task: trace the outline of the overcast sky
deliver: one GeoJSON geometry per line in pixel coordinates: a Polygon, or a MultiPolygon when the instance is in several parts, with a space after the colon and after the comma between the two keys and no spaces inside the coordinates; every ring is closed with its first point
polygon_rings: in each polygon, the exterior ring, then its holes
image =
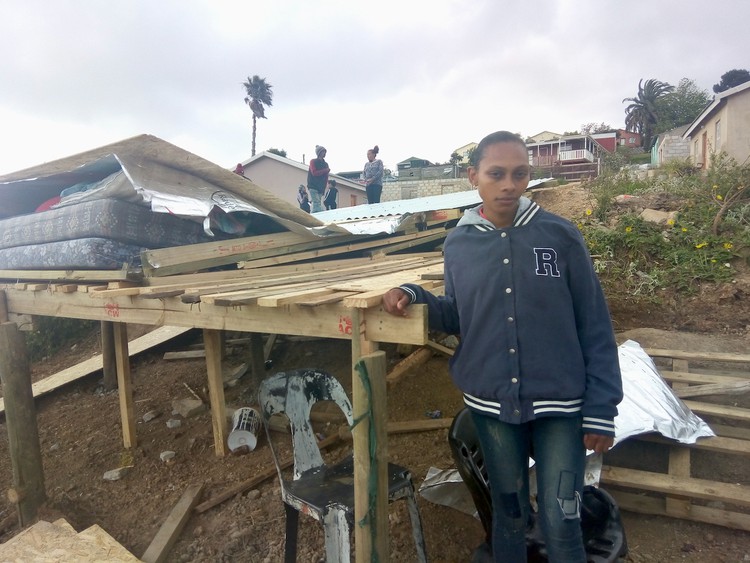
{"type": "Polygon", "coordinates": [[[546,129],[561,133],[591,122],[623,127],[625,98],[636,95],[639,79],[655,78],[675,85],[685,76],[710,93],[724,71],[750,67],[750,0],[641,0],[383,0],[365,3],[354,0],[285,1],[161,0],[0,0],[0,175],[148,132],[227,168],[251,156],[251,116],[242,82],[256,73],[273,85],[273,105],[258,123],[257,152],[272,148],[285,149],[289,158],[308,161],[319,143],[328,149],[327,160],[335,172],[362,169],[367,149],[378,143],[386,168],[412,156],[445,163],[453,150],[500,128],[530,136],[546,129]]]}

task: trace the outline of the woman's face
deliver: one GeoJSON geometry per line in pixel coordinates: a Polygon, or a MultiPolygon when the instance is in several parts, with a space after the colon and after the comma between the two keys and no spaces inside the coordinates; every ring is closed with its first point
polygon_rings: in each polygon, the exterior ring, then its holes
{"type": "Polygon", "coordinates": [[[469,169],[469,181],[478,188],[479,194],[483,202],[484,211],[490,220],[513,213],[517,207],[518,200],[525,191],[530,180],[530,166],[528,160],[528,153],[525,147],[519,143],[513,142],[501,142],[490,145],[485,149],[481,159],[476,166],[469,169]]]}
{"type": "Polygon", "coordinates": [[[375,156],[375,154],[373,150],[371,149],[367,151],[367,157],[368,161],[372,162],[374,160],[375,156]]]}

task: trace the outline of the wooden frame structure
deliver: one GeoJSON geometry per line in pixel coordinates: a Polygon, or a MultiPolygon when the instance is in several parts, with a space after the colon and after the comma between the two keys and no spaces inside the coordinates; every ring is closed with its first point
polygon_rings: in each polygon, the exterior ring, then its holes
{"type": "Polygon", "coordinates": [[[740,484],[693,477],[692,452],[699,450],[723,454],[746,460],[750,457],[750,409],[722,404],[721,397],[746,390],[750,382],[750,354],[707,353],[657,349],[645,349],[649,356],[665,360],[671,369],[662,369],[661,373],[690,409],[708,420],[717,437],[700,438],[695,444],[687,445],[652,434],[636,437],[638,440],[657,443],[668,451],[668,465],[666,473],[623,468],[604,465],[601,480],[616,499],[621,508],[635,512],[667,516],[750,531],[750,484],[740,484]],[[691,367],[690,363],[704,365],[732,365],[735,369],[691,367]],[[698,396],[705,400],[694,400],[698,396]]]}

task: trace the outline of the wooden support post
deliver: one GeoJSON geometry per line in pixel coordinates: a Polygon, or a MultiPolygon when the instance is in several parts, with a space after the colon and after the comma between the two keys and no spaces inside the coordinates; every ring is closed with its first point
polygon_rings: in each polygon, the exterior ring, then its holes
{"type": "MultiPolygon", "coordinates": [[[[679,446],[675,445],[669,447],[668,473],[672,476],[690,478],[691,454],[690,449],[686,446],[679,446]]],[[[667,514],[673,517],[684,519],[689,516],[691,509],[691,502],[689,497],[673,495],[668,494],[665,498],[665,509],[667,514]]],[[[681,359],[673,359],[673,371],[688,372],[689,368],[689,361],[681,359]]],[[[683,387],[687,387],[687,383],[674,382],[673,386],[676,390],[683,387]]]]}
{"type": "Polygon", "coordinates": [[[250,333],[251,359],[251,375],[253,384],[257,390],[265,374],[265,355],[264,346],[262,338],[262,334],[258,333],[250,333]]]}
{"type": "MultiPolygon", "coordinates": [[[[353,417],[356,424],[353,431],[355,510],[355,559],[357,563],[375,561],[388,562],[388,503],[386,405],[386,354],[380,350],[355,359],[352,386],[353,417]]],[[[362,313],[359,309],[352,309],[353,353],[376,347],[376,343],[364,339],[365,329],[362,313]]]]}
{"type": "Polygon", "coordinates": [[[32,391],[30,369],[25,340],[15,323],[3,322],[0,326],[0,379],[5,400],[6,422],[9,450],[13,475],[13,488],[9,492],[9,499],[17,504],[19,525],[23,527],[35,520],[38,509],[46,498],[42,460],[36,414],[32,391]]]}
{"type": "Polygon", "coordinates": [[[5,291],[0,290],[0,323],[8,322],[8,318],[7,300],[5,291]]]}
{"type": "Polygon", "coordinates": [[[224,457],[227,453],[227,423],[225,399],[223,385],[222,367],[221,338],[220,331],[213,329],[204,329],[203,336],[206,355],[207,374],[215,450],[215,456],[224,457]]]}
{"type": "Polygon", "coordinates": [[[100,326],[102,354],[103,368],[103,383],[104,389],[109,391],[115,389],[117,385],[117,365],[115,355],[115,348],[114,323],[109,321],[101,321],[100,326]]]}
{"type": "Polygon", "coordinates": [[[125,448],[134,448],[137,444],[134,401],[133,397],[128,345],[127,327],[126,323],[113,323],[113,331],[116,367],[120,411],[123,435],[123,443],[125,448]]]}

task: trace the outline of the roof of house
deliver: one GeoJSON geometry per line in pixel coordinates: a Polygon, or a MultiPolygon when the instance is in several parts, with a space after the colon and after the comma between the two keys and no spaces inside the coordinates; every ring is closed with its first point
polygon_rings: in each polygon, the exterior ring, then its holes
{"type": "MultiPolygon", "coordinates": [[[[307,173],[309,165],[284,157],[268,151],[264,151],[259,153],[242,163],[246,170],[254,163],[262,159],[267,158],[278,162],[282,164],[296,168],[307,173]]],[[[339,175],[331,173],[328,179],[336,179],[337,184],[343,185],[355,189],[365,192],[364,186],[357,182],[339,175]]]]}
{"type": "Polygon", "coordinates": [[[685,138],[690,137],[697,127],[716,111],[721,106],[725,104],[728,98],[750,88],[750,81],[744,83],[724,91],[716,95],[714,99],[693,122],[689,125],[687,129],[683,134],[685,138]]]}

